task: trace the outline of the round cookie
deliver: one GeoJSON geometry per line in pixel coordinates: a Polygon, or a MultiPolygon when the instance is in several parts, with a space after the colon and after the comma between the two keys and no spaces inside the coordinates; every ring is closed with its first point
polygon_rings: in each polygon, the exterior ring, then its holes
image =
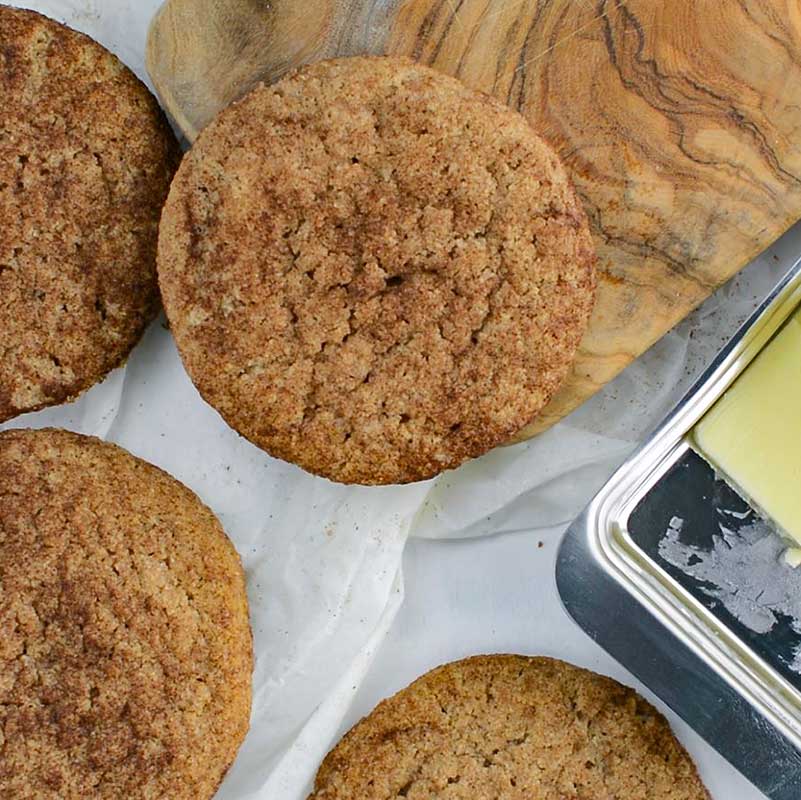
{"type": "Polygon", "coordinates": [[[91,39],[34,12],[0,6],[0,333],[0,421],[73,398],[122,363],[157,310],[156,249],[160,211],[181,152],[157,103],[138,79],[117,58],[91,39]]]}
{"type": "Polygon", "coordinates": [[[158,270],[164,305],[185,367],[203,396],[233,428],[273,455],[339,482],[372,484],[399,483],[428,478],[507,441],[542,409],[568,372],[588,320],[595,291],[594,254],[585,216],[558,158],[517,112],[451,78],[406,59],[358,57],[315,63],[270,86],[261,86],[223,112],[201,135],[179,169],[165,207],[159,242],[158,270]]]}
{"type": "Polygon", "coordinates": [[[173,800],[204,800],[213,796],[248,729],[251,691],[252,648],[243,573],[237,554],[214,516],[191,491],[163,472],[109,443],[58,430],[0,432],[0,797],[48,800],[169,798],[173,800]]]}
{"type": "Polygon", "coordinates": [[[321,765],[310,800],[406,800],[495,798],[505,800],[710,800],[691,760],[674,737],[665,718],[633,691],[615,681],[552,659],[515,656],[483,656],[449,664],[432,671],[395,696],[383,702],[348,733],[321,765]]]}

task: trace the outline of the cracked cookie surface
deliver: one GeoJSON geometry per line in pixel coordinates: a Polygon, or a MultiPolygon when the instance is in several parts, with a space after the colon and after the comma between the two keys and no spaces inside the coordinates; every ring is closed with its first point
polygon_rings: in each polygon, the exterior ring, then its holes
{"type": "Polygon", "coordinates": [[[76,800],[80,798],[202,800],[213,796],[249,726],[252,650],[243,574],[239,558],[215,517],[189,489],[158,469],[101,440],[56,430],[0,432],[0,797],[21,800],[76,800]]]}
{"type": "Polygon", "coordinates": [[[380,705],[350,731],[322,763],[310,800],[409,800],[493,798],[507,800],[710,800],[690,758],[675,738],[665,718],[632,690],[610,679],[553,659],[503,655],[477,657],[439,667],[380,705]]]}
{"type": "Polygon", "coordinates": [[[159,308],[155,262],[159,214],[181,151],[154,98],[140,81],[110,53],[87,37],[34,12],[0,6],[0,336],[0,421],[74,398],[121,364],[159,308]]]}
{"type": "Polygon", "coordinates": [[[166,205],[159,242],[159,280],[168,317],[185,366],[199,390],[233,428],[270,453],[334,480],[350,483],[400,483],[428,478],[506,441],[542,409],[566,375],[588,320],[595,289],[594,256],[585,216],[557,157],[519,114],[447,76],[404,59],[359,57],[315,63],[270,86],[261,86],[225,111],[203,132],[179,170],[166,205]]]}

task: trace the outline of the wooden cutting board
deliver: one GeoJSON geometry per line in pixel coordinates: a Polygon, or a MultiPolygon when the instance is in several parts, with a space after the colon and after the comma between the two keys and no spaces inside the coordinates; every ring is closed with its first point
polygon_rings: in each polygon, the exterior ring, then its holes
{"type": "Polygon", "coordinates": [[[368,52],[409,55],[497,96],[526,115],[560,153],[588,210],[599,254],[600,282],[597,306],[572,375],[544,413],[524,433],[523,439],[553,424],[604,385],[801,216],[801,1],[781,0],[393,0],[168,0],[154,19],[148,44],[147,67],[165,106],[190,140],[224,107],[259,81],[274,81],[291,68],[320,58],[368,52]]]}

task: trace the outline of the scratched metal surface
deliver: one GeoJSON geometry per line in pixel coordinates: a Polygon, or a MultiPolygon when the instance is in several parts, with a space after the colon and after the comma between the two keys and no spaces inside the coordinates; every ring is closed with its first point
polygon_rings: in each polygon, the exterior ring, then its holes
{"type": "Polygon", "coordinates": [[[641,501],[629,519],[628,531],[635,543],[754,651],[787,680],[801,691],[801,570],[791,568],[783,560],[786,544],[772,525],[766,522],[695,452],[689,451],[641,501]]]}

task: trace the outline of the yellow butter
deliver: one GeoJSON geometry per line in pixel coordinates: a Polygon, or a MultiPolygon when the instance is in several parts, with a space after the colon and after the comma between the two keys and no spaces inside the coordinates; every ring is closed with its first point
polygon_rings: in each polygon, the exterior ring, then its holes
{"type": "Polygon", "coordinates": [[[801,311],[797,311],[696,427],[694,437],[700,451],[720,473],[753,504],[801,544],[801,311]]]}

